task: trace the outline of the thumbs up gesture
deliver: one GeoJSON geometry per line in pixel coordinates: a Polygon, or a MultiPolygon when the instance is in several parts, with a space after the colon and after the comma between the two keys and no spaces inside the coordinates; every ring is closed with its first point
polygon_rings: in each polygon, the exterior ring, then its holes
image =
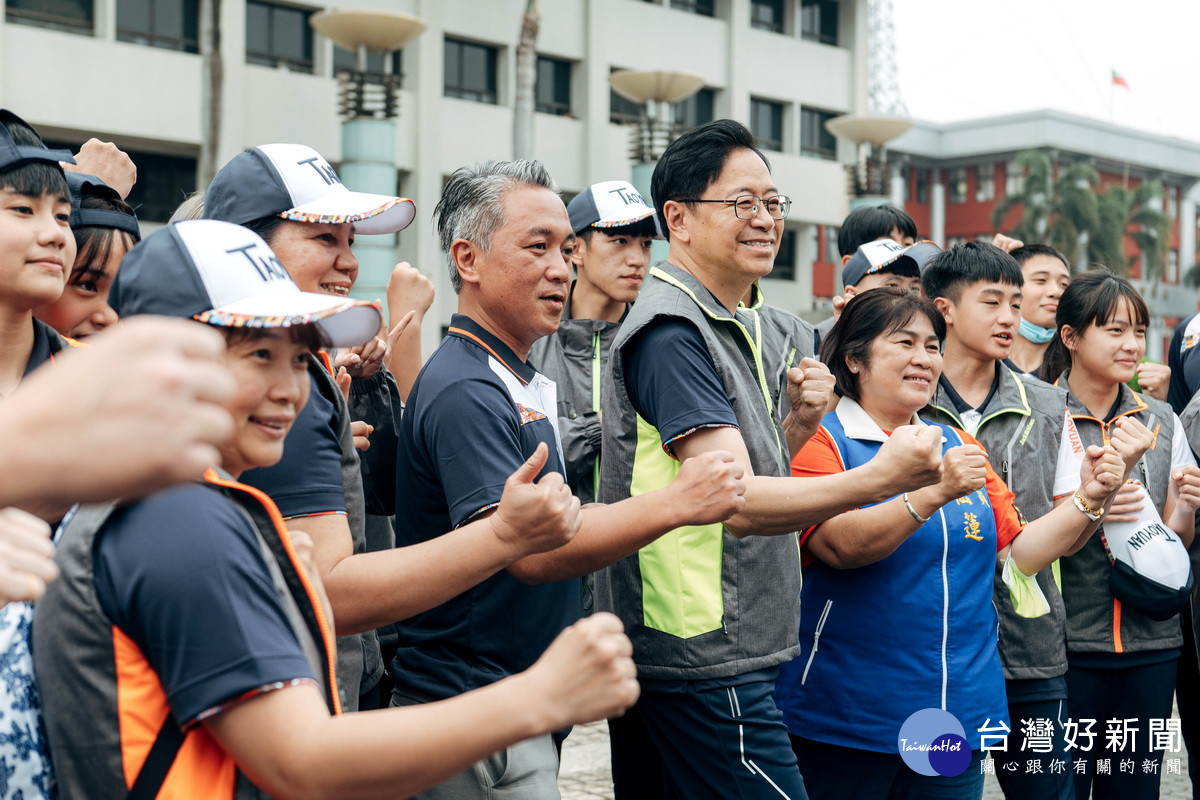
{"type": "Polygon", "coordinates": [[[558,472],[551,472],[535,483],[535,479],[547,462],[548,450],[545,443],[539,443],[533,454],[508,478],[497,510],[489,518],[496,536],[502,541],[513,546],[523,556],[554,549],[568,543],[578,531],[581,525],[580,502],[571,492],[558,472]]]}

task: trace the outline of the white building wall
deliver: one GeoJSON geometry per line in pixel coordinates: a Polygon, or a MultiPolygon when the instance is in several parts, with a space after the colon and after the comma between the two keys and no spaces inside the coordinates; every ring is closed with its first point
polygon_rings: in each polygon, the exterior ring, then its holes
{"type": "MultiPolygon", "coordinates": [[[[575,193],[594,181],[630,176],[627,129],[608,123],[610,69],[673,69],[699,73],[717,93],[715,114],[748,121],[751,95],[786,103],[784,153],[768,152],[780,190],[795,198],[789,225],[807,243],[816,224],[838,225],[848,210],[843,168],[836,162],[799,156],[800,108],[807,106],[844,113],[863,110],[866,96],[865,43],[866,0],[842,0],[840,47],[817,44],[798,37],[800,0],[789,1],[787,35],[750,28],[751,0],[718,0],[716,19],[669,8],[669,0],[552,0],[543,3],[539,53],[575,61],[571,118],[536,114],[535,149],[564,190],[575,193]]],[[[510,158],[515,51],[525,0],[354,0],[341,8],[397,10],[421,16],[428,29],[405,49],[396,148],[405,193],[417,202],[418,220],[398,238],[397,258],[411,261],[436,280],[440,297],[426,323],[430,343],[456,305],[430,219],[446,174],[478,158],[510,158]],[[442,44],[446,34],[500,47],[498,106],[443,97],[442,44]]],[[[80,140],[94,134],[136,149],[195,156],[201,140],[201,61],[200,56],[115,41],[115,0],[97,0],[94,37],[7,22],[0,12],[0,99],[52,138],[80,140]]],[[[245,63],[245,0],[223,0],[221,30],[224,77],[221,161],[250,146],[278,140],[308,143],[336,163],[341,157],[336,81],[332,77],[333,45],[321,36],[314,38],[315,75],[245,63]]],[[[794,311],[812,309],[810,247],[798,246],[795,281],[767,281],[766,290],[771,302],[794,311]]]]}

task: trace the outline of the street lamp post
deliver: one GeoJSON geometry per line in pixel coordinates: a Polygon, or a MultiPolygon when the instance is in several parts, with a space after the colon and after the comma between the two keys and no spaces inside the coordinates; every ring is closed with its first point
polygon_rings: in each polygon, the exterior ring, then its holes
{"type": "MultiPolygon", "coordinates": [[[[333,11],[314,14],[309,20],[312,27],[341,47],[355,53],[355,68],[339,73],[339,109],[342,119],[342,159],[339,172],[344,183],[355,190],[385,195],[395,195],[397,191],[395,156],[395,119],[399,113],[398,93],[404,76],[392,72],[392,53],[402,48],[425,29],[425,23],[415,16],[397,12],[375,11],[333,11]],[[383,53],[382,75],[369,74],[367,60],[369,53],[383,53]]],[[[396,234],[361,236],[356,241],[354,249],[359,262],[359,275],[353,294],[362,299],[383,298],[395,258],[396,234]]]]}
{"type": "Polygon", "coordinates": [[[909,118],[895,116],[844,115],[828,120],[825,124],[827,130],[836,137],[852,142],[856,149],[855,163],[847,166],[851,211],[863,207],[890,203],[890,178],[886,157],[886,144],[909,130],[913,123],[909,118]]]}
{"type": "MultiPolygon", "coordinates": [[[[662,153],[675,137],[675,127],[672,115],[672,105],[691,97],[704,86],[703,76],[685,72],[660,70],[620,71],[609,75],[610,85],[618,94],[642,106],[642,114],[637,124],[630,128],[630,157],[633,162],[632,183],[647,202],[651,202],[651,179],[656,164],[662,153]]],[[[656,241],[652,246],[653,259],[666,259],[666,243],[656,241]]]]}

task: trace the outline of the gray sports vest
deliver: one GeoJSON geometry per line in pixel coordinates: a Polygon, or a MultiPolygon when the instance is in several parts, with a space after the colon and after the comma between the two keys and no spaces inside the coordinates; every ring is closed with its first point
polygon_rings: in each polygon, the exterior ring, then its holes
{"type": "MultiPolygon", "coordinates": [[[[1110,564],[1097,532],[1078,553],[1062,559],[1062,592],[1067,612],[1067,648],[1069,652],[1133,652],[1163,649],[1181,646],[1182,637],[1178,616],[1166,621],[1155,621],[1113,599],[1109,587],[1110,564]]],[[[1172,438],[1174,434],[1175,416],[1169,404],[1136,393],[1121,385],[1118,416],[1133,415],[1155,434],[1154,446],[1139,462],[1131,477],[1142,481],[1151,500],[1160,513],[1164,508],[1170,481],[1172,438]]],[[[1108,425],[1095,417],[1068,389],[1068,405],[1084,446],[1102,445],[1107,437],[1108,425]]],[[[1055,385],[1067,387],[1067,377],[1065,373],[1055,385]]]]}
{"type": "MultiPolygon", "coordinates": [[[[94,557],[97,537],[117,506],[81,506],[60,536],[56,560],[62,573],[36,605],[32,634],[35,669],[42,699],[48,741],[61,796],[119,798],[126,795],[123,758],[138,764],[146,755],[122,750],[138,746],[122,736],[121,720],[140,714],[153,720],[167,703],[160,687],[134,683],[132,690],[124,686],[131,676],[117,669],[118,651],[129,652],[118,640],[126,639],[103,612],[95,592],[94,557]]],[[[333,666],[323,646],[315,609],[265,507],[244,488],[217,488],[243,510],[255,529],[284,610],[315,675],[321,683],[328,708],[335,709],[328,687],[333,666]]],[[[169,775],[161,792],[179,797],[213,797],[217,786],[190,786],[186,776],[210,775],[230,757],[218,748],[201,725],[188,731],[175,759],[181,775],[169,775]]],[[[231,800],[256,800],[266,796],[238,771],[233,779],[231,800]]],[[[142,656],[143,671],[151,669],[142,656]]]]}
{"type": "MultiPolygon", "coordinates": [[[[982,412],[982,421],[975,436],[989,454],[989,462],[1013,492],[1020,510],[1029,519],[1038,519],[1053,509],[1052,484],[1066,410],[1066,391],[1031,378],[1023,378],[1001,365],[998,389],[982,412]]],[[[994,602],[999,620],[999,647],[1005,678],[1009,680],[1046,679],[1065,674],[1067,667],[1065,640],[1066,610],[1054,575],[1056,565],[1045,568],[1035,576],[1049,605],[1049,613],[1037,618],[1022,617],[1014,610],[1010,593],[1001,578],[1003,565],[998,562],[994,580],[994,602]]],[[[923,418],[963,428],[952,402],[940,385],[928,406],[920,413],[923,418]]]]}
{"type": "Polygon", "coordinates": [[[783,309],[766,304],[760,287],[756,284],[753,288],[753,298],[749,308],[760,313],[762,336],[758,343],[775,406],[776,419],[782,422],[790,411],[790,402],[787,395],[787,371],[798,365],[801,359],[814,356],[814,329],[811,325],[799,317],[783,309]]]}
{"type": "MultiPolygon", "coordinates": [[[[595,607],[618,614],[634,644],[634,655],[641,677],[696,680],[728,677],[777,665],[798,655],[799,587],[799,553],[795,535],[734,537],[719,524],[679,528],[597,574],[595,607]]],[[[603,423],[600,500],[609,503],[669,485],[680,465],[664,453],[658,431],[635,412],[626,389],[623,367],[625,351],[633,337],[652,321],[670,318],[686,321],[701,333],[730,400],[756,476],[786,476],[789,472],[785,438],[773,414],[769,373],[755,342],[761,341],[762,322],[756,310],[742,309],[733,317],[693,275],[666,262],[659,262],[651,271],[644,288],[617,335],[602,394],[603,423]]]]}

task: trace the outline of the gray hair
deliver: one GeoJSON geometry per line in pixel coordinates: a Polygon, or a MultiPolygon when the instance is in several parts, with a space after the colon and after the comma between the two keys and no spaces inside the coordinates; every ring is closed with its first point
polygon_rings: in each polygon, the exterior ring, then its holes
{"type": "Polygon", "coordinates": [[[199,219],[203,218],[205,193],[204,191],[197,191],[184,200],[176,209],[168,221],[168,224],[199,219]]]}
{"type": "Polygon", "coordinates": [[[450,251],[452,243],[459,238],[475,243],[487,253],[490,249],[493,235],[505,222],[502,199],[510,189],[526,186],[549,189],[557,194],[559,189],[542,162],[530,160],[501,161],[487,160],[456,170],[446,184],[442,196],[434,210],[434,218],[449,271],[451,284],[457,294],[461,291],[462,282],[450,251]]]}

